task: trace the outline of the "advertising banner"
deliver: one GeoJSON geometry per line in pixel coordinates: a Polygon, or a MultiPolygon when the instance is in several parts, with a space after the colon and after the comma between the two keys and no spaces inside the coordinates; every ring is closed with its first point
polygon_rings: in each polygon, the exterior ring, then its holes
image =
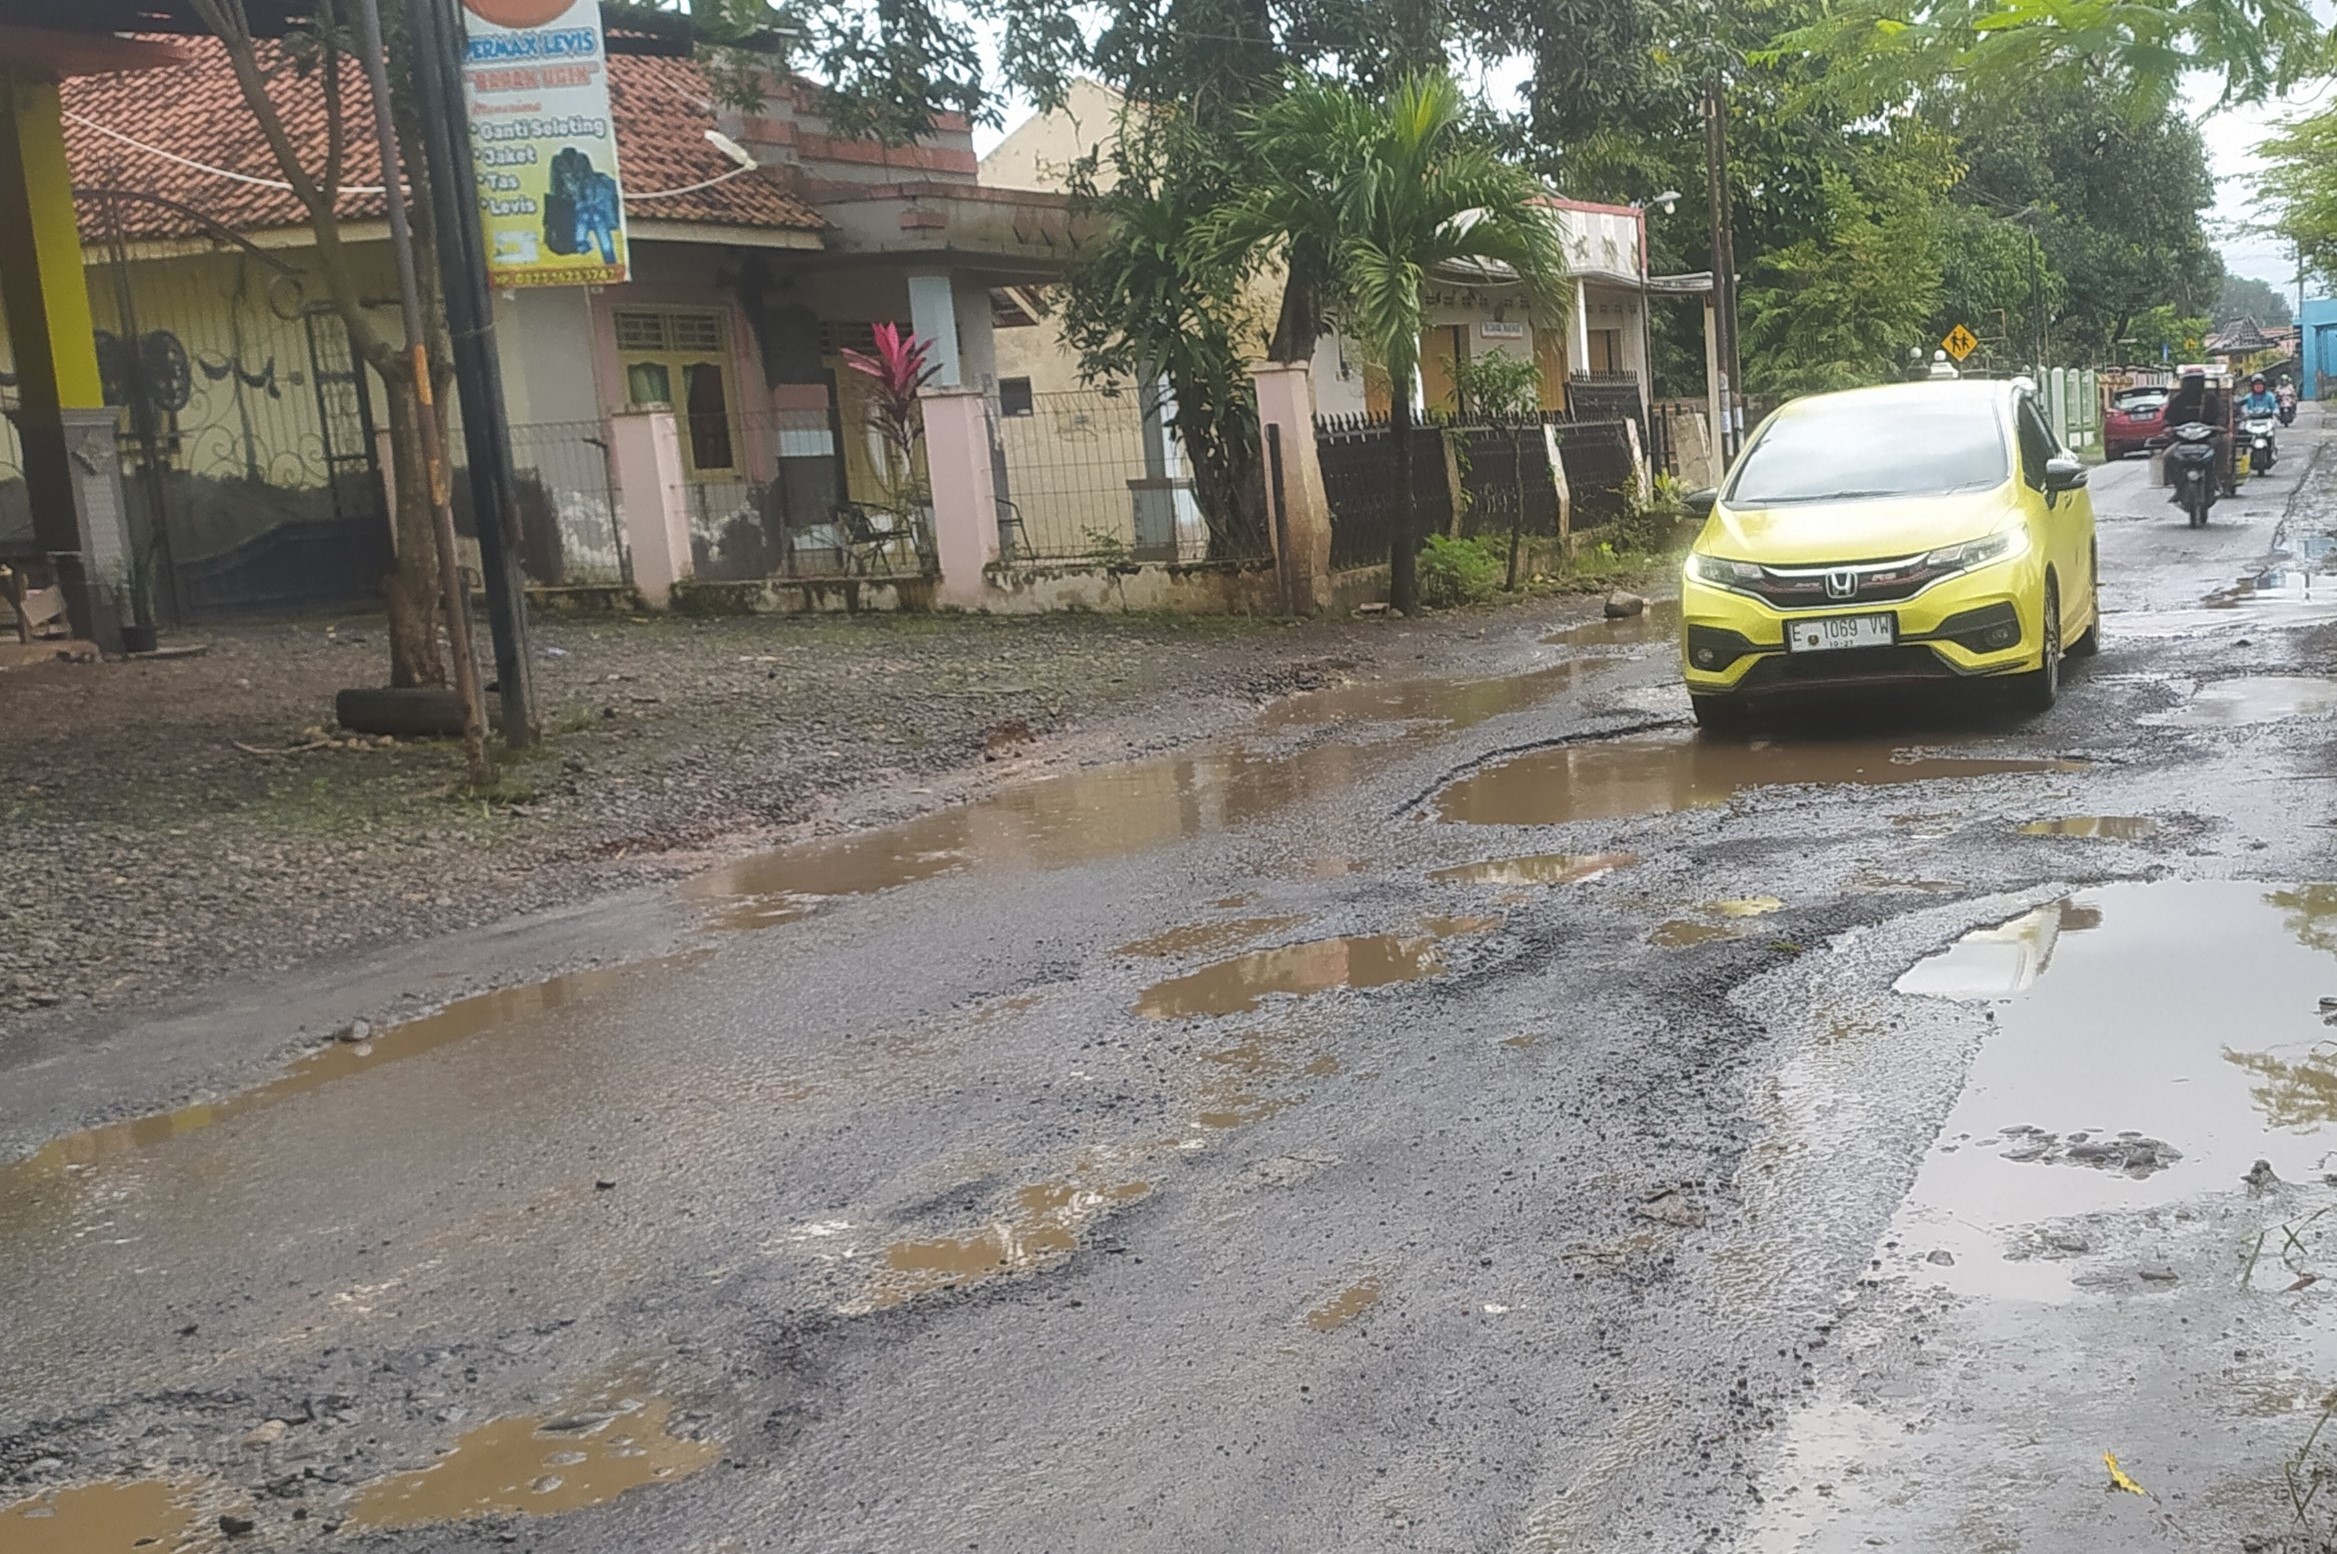
{"type": "Polygon", "coordinates": [[[466,13],[465,94],[490,284],[498,288],[618,283],[627,280],[629,260],[599,0],[462,0],[466,13]]]}

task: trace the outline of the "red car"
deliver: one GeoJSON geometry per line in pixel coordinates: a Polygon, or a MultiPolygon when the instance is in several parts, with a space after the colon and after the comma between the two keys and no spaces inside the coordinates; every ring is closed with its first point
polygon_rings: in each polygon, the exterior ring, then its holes
{"type": "Polygon", "coordinates": [[[2152,440],[2165,432],[2164,417],[2170,391],[2163,387],[2139,387],[2122,391],[2115,395],[2105,417],[2104,430],[2104,450],[2107,458],[2114,460],[2146,449],[2152,440]]]}

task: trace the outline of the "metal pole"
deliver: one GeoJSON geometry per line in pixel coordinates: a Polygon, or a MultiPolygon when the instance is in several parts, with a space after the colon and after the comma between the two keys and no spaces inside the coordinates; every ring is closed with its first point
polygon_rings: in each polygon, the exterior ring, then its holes
{"type": "Polygon", "coordinates": [[[1724,96],[1718,76],[1706,82],[1704,97],[1708,196],[1715,310],[1715,352],[1720,380],[1718,388],[1722,425],[1716,429],[1723,461],[1733,458],[1739,440],[1736,410],[1739,362],[1735,284],[1727,175],[1724,96]]]}
{"type": "Polygon", "coordinates": [[[417,418],[431,501],[441,586],[470,778],[475,786],[492,781],[467,613],[467,602],[456,551],[457,542],[433,390],[393,120],[378,0],[357,0],[365,69],[373,105],[373,116],[400,295],[401,314],[418,413],[417,418]]]}
{"type": "Polygon", "coordinates": [[[2034,370],[2041,375],[2045,369],[2046,339],[2046,324],[2042,308],[2039,263],[2039,250],[2036,232],[2032,223],[2027,229],[2028,240],[2032,321],[2034,348],[2034,370]]]}
{"type": "Polygon", "coordinates": [[[462,27],[448,0],[411,0],[417,93],[433,205],[441,285],[446,307],[497,676],[505,743],[515,749],[537,740],[515,481],[473,172],[462,105],[462,27]]]}

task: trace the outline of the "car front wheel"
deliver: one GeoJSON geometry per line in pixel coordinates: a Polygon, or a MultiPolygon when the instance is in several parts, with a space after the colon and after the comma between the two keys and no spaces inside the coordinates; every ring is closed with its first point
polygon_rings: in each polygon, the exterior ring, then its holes
{"type": "Polygon", "coordinates": [[[2042,712],[2050,709],[2058,699],[2063,655],[2060,604],[2057,584],[2049,577],[2045,586],[2042,615],[2043,633],[2043,660],[2040,668],[2020,677],[2015,694],[2020,705],[2030,712],[2042,712]]]}

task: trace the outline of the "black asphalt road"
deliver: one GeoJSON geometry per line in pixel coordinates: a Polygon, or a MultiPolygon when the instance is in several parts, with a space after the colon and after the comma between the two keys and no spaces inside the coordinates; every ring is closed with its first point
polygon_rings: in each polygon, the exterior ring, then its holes
{"type": "MultiPolygon", "coordinates": [[[[2329,856],[2332,627],[2309,579],[2266,566],[2337,519],[2305,428],[2280,468],[2192,533],[2130,463],[2096,472],[2108,638],[2048,716],[1904,699],[1804,718],[1737,745],[1691,734],[1660,627],[1594,624],[1546,641],[1492,617],[1481,681],[1357,686],[1277,705],[1242,737],[1167,760],[1072,774],[859,839],[742,863],[683,892],[511,930],[643,953],[270,1066],[313,1010],[283,986],[162,1010],[98,1043],[13,1053],[0,1094],[0,1135],[26,1144],[0,1188],[0,1550],[204,1546],[306,1549],[1247,1551],[2219,1547],[2288,1527],[2284,1474],[2337,1374],[2314,1313],[2322,1130],[2337,1130],[2337,1073],[2313,1054],[2314,986],[2337,995],[2337,870],[2329,856]],[[1893,982],[1963,934],[2014,925],[1968,943],[1921,994],[1893,982]],[[67,1134],[98,1106],[159,1107],[199,1087],[204,1102],[67,1134]],[[1460,776],[1491,809],[1439,797],[1460,776]]],[[[391,970],[320,967],[316,1001],[391,970]]]]}

